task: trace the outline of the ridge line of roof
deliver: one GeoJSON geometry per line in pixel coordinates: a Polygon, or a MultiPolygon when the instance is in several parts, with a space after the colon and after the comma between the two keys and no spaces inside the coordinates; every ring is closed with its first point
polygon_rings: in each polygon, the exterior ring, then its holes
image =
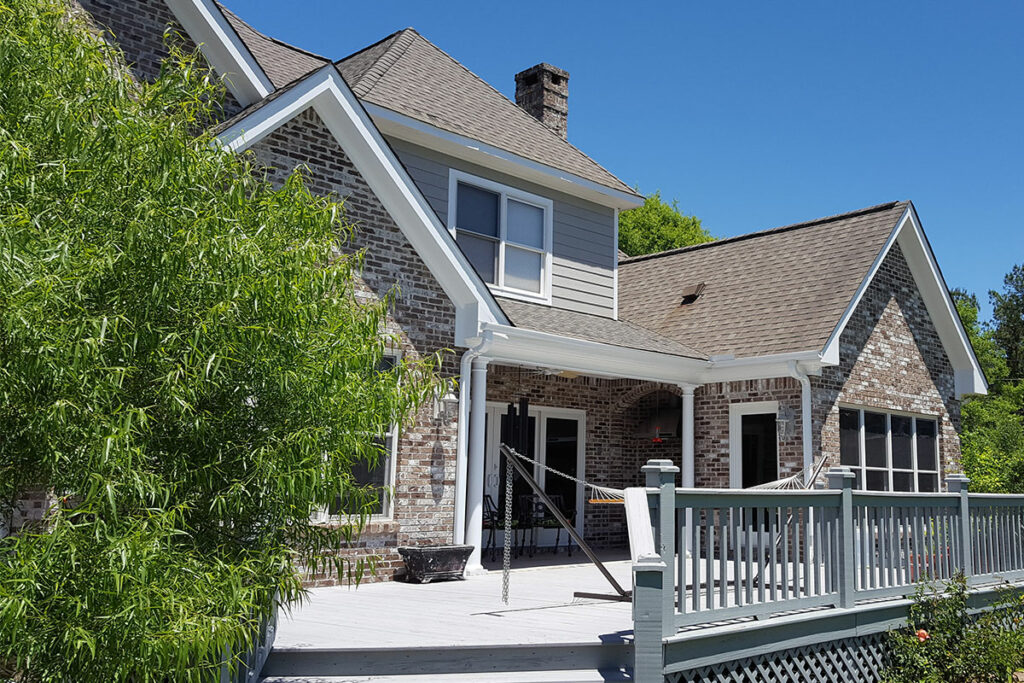
{"type": "Polygon", "coordinates": [[[844,219],[852,218],[891,209],[902,203],[906,204],[907,200],[884,203],[847,212],[743,234],[735,236],[660,252],[635,256],[619,260],[620,266],[688,252],[747,240],[765,236],[833,222],[844,219]]]}
{"type": "MultiPolygon", "coordinates": [[[[325,63],[333,63],[330,58],[296,46],[262,32],[218,1],[215,3],[222,13],[226,13],[230,14],[255,33],[264,38],[276,44],[294,51],[302,53],[308,56],[322,61],[325,63]]],[[[232,26],[232,28],[237,34],[237,30],[232,26]]]]}
{"type": "Polygon", "coordinates": [[[353,88],[353,92],[361,98],[367,96],[408,50],[419,34],[411,27],[392,34],[397,36],[384,52],[364,73],[353,88]]]}
{"type": "Polygon", "coordinates": [[[393,38],[398,35],[398,34],[408,30],[414,30],[411,26],[396,30],[375,42],[345,56],[332,61],[336,66],[348,60],[372,49],[393,38]]]}

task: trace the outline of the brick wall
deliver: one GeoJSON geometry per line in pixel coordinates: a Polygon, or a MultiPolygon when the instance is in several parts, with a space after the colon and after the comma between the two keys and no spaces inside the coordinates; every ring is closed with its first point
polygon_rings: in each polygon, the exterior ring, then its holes
{"type": "Polygon", "coordinates": [[[956,397],[953,370],[898,244],[894,246],[884,261],[840,338],[840,365],[824,369],[821,378],[812,378],[815,451],[820,447],[830,458],[829,465],[838,464],[839,451],[838,402],[866,407],[902,411],[939,417],[940,425],[940,452],[945,472],[955,472],[960,470],[960,446],[958,434],[960,423],[960,403],[956,397]]]}
{"type": "Polygon", "coordinates": [[[729,487],[729,406],[734,403],[765,401],[779,401],[780,413],[784,408],[794,417],[794,426],[785,434],[779,434],[778,451],[780,478],[796,473],[804,466],[800,438],[802,426],[801,411],[801,390],[797,379],[779,378],[713,383],[701,386],[695,391],[694,404],[695,439],[695,484],[699,487],[729,487]]]}
{"type": "MultiPolygon", "coordinates": [[[[152,81],[159,75],[161,62],[169,56],[164,35],[169,26],[176,34],[172,39],[180,42],[180,47],[187,52],[195,51],[198,47],[177,22],[164,0],[72,0],[90,15],[94,24],[104,32],[105,37],[120,48],[134,75],[141,80],[152,81]]],[[[231,93],[226,92],[224,106],[225,117],[230,117],[242,109],[231,93]]]]}
{"type": "MultiPolygon", "coordinates": [[[[298,165],[305,168],[307,184],[313,192],[343,198],[347,218],[357,229],[346,250],[366,249],[365,263],[360,290],[363,297],[379,297],[398,286],[386,331],[399,337],[403,356],[417,359],[454,346],[454,307],[417,254],[312,108],[308,109],[255,145],[252,151],[274,179],[281,180],[298,165]]],[[[395,471],[395,501],[393,519],[371,523],[353,547],[341,551],[343,556],[354,559],[379,556],[378,579],[390,578],[403,567],[396,546],[442,544],[453,542],[456,422],[435,420],[434,405],[423,407],[413,426],[400,435],[395,471]]],[[[457,355],[448,352],[442,371],[448,377],[457,376],[457,355]]],[[[332,584],[335,579],[319,576],[311,578],[312,585],[332,584]]]]}

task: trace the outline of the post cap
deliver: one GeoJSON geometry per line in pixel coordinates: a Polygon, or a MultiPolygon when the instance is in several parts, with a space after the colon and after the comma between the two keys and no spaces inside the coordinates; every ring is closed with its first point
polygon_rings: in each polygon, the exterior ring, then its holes
{"type": "Polygon", "coordinates": [[[854,473],[850,468],[843,466],[833,466],[826,473],[829,483],[830,488],[844,488],[849,485],[850,487],[857,476],[854,473]]]}
{"type": "Polygon", "coordinates": [[[648,461],[645,465],[641,467],[641,472],[666,472],[677,473],[681,470],[679,467],[674,465],[672,461],[667,459],[653,459],[648,461]]]}

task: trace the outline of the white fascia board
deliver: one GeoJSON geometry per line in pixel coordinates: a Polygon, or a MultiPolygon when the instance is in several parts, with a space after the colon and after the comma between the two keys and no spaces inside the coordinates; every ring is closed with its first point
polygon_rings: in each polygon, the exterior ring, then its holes
{"type": "Polygon", "coordinates": [[[909,221],[898,237],[898,242],[910,269],[926,307],[954,370],[955,388],[958,395],[987,393],[987,382],[943,277],[937,261],[921,225],[916,210],[912,210],[909,221]]]}
{"type": "Polygon", "coordinates": [[[712,359],[710,367],[702,377],[702,383],[734,381],[788,377],[792,376],[791,363],[797,363],[799,369],[809,375],[820,375],[822,367],[830,364],[823,361],[820,352],[816,350],[731,359],[712,359]]]}
{"type": "Polygon", "coordinates": [[[898,236],[903,226],[910,218],[910,206],[899,219],[854,295],[837,324],[830,335],[821,353],[822,359],[833,365],[838,365],[840,356],[840,337],[853,315],[874,277],[898,236]]]}
{"type": "Polygon", "coordinates": [[[420,192],[333,65],[327,65],[293,86],[289,90],[233,125],[218,136],[218,141],[229,151],[240,151],[249,147],[309,107],[313,107],[357,169],[437,280],[457,309],[455,345],[463,346],[468,338],[476,336],[480,322],[507,324],[507,319],[495,300],[420,192]]]}
{"type": "Polygon", "coordinates": [[[600,205],[622,210],[638,207],[643,204],[643,198],[605,186],[579,176],[529,159],[508,151],[459,134],[447,131],[373,103],[363,102],[380,131],[387,135],[418,145],[570,195],[576,196],[600,205]]]}
{"type": "Polygon", "coordinates": [[[226,85],[243,107],[258,101],[274,91],[274,87],[258,63],[212,0],[166,0],[167,5],[185,30],[201,50],[205,58],[217,73],[224,77],[226,85]]]}
{"type": "Polygon", "coordinates": [[[840,337],[894,243],[898,242],[954,371],[955,389],[958,396],[987,393],[987,383],[955,307],[932,250],[925,236],[916,212],[911,203],[896,225],[821,352],[822,362],[833,366],[839,363],[840,337]]]}
{"type": "Polygon", "coordinates": [[[538,331],[498,324],[483,324],[483,330],[490,333],[493,343],[486,355],[493,360],[532,365],[598,376],[634,379],[674,384],[698,385],[702,374],[709,365],[707,361],[577,339],[538,331]]]}

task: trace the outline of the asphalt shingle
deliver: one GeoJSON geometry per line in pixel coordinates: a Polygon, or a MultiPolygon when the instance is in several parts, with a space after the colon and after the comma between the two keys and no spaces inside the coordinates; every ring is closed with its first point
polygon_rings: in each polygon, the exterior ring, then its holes
{"type": "Polygon", "coordinates": [[[631,258],[619,263],[619,317],[708,354],[744,357],[822,349],[910,202],[894,202],[840,215],[658,254],[631,258]],[[696,301],[682,306],[680,292],[686,287],[704,282],[706,288],[696,301]]]}

